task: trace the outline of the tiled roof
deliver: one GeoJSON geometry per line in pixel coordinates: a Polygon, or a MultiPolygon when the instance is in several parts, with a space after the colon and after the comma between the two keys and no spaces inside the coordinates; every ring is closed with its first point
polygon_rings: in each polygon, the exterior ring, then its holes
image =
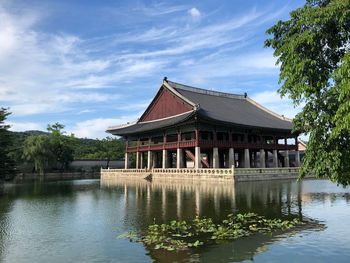
{"type": "Polygon", "coordinates": [[[184,97],[191,101],[199,106],[198,114],[202,117],[222,122],[245,126],[267,128],[283,130],[292,130],[292,121],[270,111],[249,98],[245,95],[238,95],[207,90],[195,88],[169,81],[168,84],[184,97]]]}
{"type": "Polygon", "coordinates": [[[220,92],[196,88],[166,80],[163,85],[174,92],[176,96],[180,96],[184,100],[195,106],[193,111],[170,117],[163,119],[146,122],[138,122],[128,125],[108,128],[107,132],[117,135],[122,135],[133,134],[171,127],[189,119],[196,114],[200,118],[220,122],[231,125],[259,128],[282,130],[289,132],[292,130],[292,121],[269,110],[255,102],[246,95],[239,95],[220,92]]]}

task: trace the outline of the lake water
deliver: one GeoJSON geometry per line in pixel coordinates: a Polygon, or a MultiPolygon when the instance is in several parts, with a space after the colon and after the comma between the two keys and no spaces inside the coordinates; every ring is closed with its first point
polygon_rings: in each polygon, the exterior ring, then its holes
{"type": "Polygon", "coordinates": [[[325,180],[306,180],[300,183],[292,181],[247,182],[235,183],[196,183],[188,182],[178,183],[154,182],[125,180],[101,182],[97,180],[74,181],[5,185],[5,195],[0,197],[0,262],[181,262],[350,262],[350,189],[339,187],[325,180]],[[140,232],[146,229],[148,225],[154,222],[168,222],[173,219],[192,219],[197,215],[211,217],[215,220],[220,220],[228,214],[238,212],[254,212],[270,217],[286,218],[294,216],[314,219],[319,222],[311,227],[276,235],[257,235],[218,245],[212,245],[192,250],[177,252],[167,252],[149,249],[141,243],[132,243],[124,239],[119,239],[118,235],[131,230],[140,232]]]}

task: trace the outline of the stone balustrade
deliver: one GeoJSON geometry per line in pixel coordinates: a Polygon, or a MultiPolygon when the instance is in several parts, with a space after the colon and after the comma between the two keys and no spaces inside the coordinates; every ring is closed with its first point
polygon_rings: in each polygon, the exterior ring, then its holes
{"type": "Polygon", "coordinates": [[[278,168],[236,168],[235,171],[235,175],[244,175],[263,174],[284,174],[299,173],[299,167],[280,167],[278,168]]]}
{"type": "Polygon", "coordinates": [[[299,167],[261,168],[233,168],[201,168],[197,169],[187,168],[154,168],[149,170],[145,169],[101,169],[101,178],[108,179],[118,177],[122,177],[162,179],[227,179],[239,181],[261,180],[278,179],[284,179],[297,178],[299,174],[299,167]]]}

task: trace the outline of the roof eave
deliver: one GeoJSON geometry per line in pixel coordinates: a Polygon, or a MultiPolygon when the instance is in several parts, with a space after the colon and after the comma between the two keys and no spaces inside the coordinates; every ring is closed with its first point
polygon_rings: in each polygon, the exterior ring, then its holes
{"type": "Polygon", "coordinates": [[[227,126],[238,126],[250,129],[260,129],[277,131],[284,132],[288,132],[292,134],[293,134],[293,128],[288,129],[280,128],[276,128],[261,126],[246,125],[238,123],[227,122],[219,120],[209,117],[205,115],[199,111],[198,114],[198,116],[202,119],[215,122],[220,123],[227,126]]]}

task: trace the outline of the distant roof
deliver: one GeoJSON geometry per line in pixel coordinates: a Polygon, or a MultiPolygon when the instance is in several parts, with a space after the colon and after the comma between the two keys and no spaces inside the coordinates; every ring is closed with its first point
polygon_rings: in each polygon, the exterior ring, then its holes
{"type": "Polygon", "coordinates": [[[185,101],[194,106],[192,111],[162,119],[145,122],[137,122],[133,124],[112,127],[108,128],[107,132],[118,135],[132,134],[170,127],[180,123],[189,119],[195,114],[201,118],[229,124],[250,127],[281,130],[290,132],[292,129],[292,124],[291,120],[275,113],[262,106],[251,99],[246,95],[240,95],[221,92],[202,89],[189,86],[166,80],[164,79],[162,87],[166,88],[185,101]]]}
{"type": "Polygon", "coordinates": [[[292,130],[292,124],[291,120],[275,113],[267,109],[254,101],[245,95],[239,95],[220,92],[196,88],[170,81],[167,81],[169,85],[184,97],[191,101],[199,106],[198,112],[200,116],[211,119],[224,122],[229,123],[247,126],[285,130],[292,130]]]}

